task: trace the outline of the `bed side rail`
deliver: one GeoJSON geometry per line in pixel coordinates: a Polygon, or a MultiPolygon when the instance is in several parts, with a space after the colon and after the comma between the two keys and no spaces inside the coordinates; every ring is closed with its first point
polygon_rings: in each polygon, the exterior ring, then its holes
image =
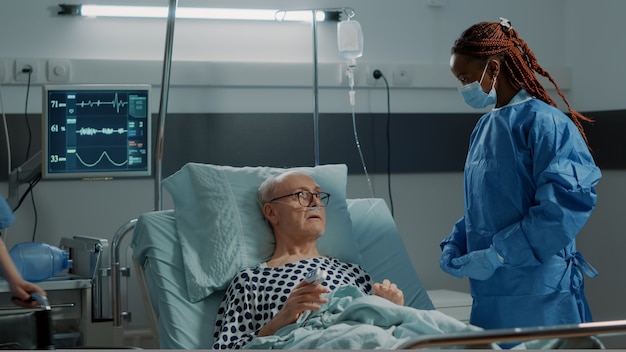
{"type": "Polygon", "coordinates": [[[111,280],[112,294],[112,305],[113,327],[122,327],[122,321],[127,313],[121,311],[121,282],[122,270],[120,262],[120,254],[119,247],[122,240],[126,235],[133,232],[136,225],[137,219],[132,219],[120,227],[115,234],[112,240],[110,262],[111,260],[111,274],[112,282],[111,280]]]}
{"type": "Polygon", "coordinates": [[[417,349],[430,347],[434,347],[487,344],[497,342],[508,342],[547,339],[560,338],[571,338],[597,336],[603,336],[626,333],[626,320],[614,320],[610,321],[604,321],[574,324],[521,328],[487,330],[474,332],[439,335],[429,335],[415,339],[404,344],[400,349],[417,349]]]}

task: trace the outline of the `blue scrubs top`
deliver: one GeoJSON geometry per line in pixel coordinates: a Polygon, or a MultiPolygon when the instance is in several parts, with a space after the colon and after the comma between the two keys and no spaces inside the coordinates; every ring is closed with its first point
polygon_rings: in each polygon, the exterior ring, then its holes
{"type": "Polygon", "coordinates": [[[597,198],[594,187],[602,176],[576,126],[563,112],[521,90],[506,106],[494,109],[480,118],[472,134],[464,172],[465,214],[455,225],[450,235],[441,242],[441,246],[451,242],[463,251],[468,252],[485,249],[493,244],[496,250],[504,259],[504,266],[498,269],[492,277],[484,281],[469,279],[473,301],[470,323],[487,329],[579,323],[592,320],[583,290],[583,271],[596,275],[576,250],[575,238],[593,211],[597,198]]]}

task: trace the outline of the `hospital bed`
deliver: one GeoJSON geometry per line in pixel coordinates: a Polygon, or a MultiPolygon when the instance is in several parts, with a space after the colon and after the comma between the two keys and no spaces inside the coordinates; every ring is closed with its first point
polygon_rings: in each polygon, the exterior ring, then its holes
{"type": "MultiPolygon", "coordinates": [[[[256,203],[256,188],[271,173],[284,170],[270,167],[236,167],[189,163],[162,182],[173,198],[174,209],[144,213],[122,231],[133,231],[131,245],[153,333],[157,337],[161,349],[206,349],[212,347],[215,318],[226,287],[238,270],[255,265],[270,258],[273,250],[273,237],[256,203]]],[[[322,166],[297,168],[311,175],[331,197],[327,210],[327,230],[318,242],[319,252],[346,261],[359,263],[369,272],[376,283],[386,278],[396,283],[404,293],[406,306],[424,310],[434,310],[433,305],[414,268],[393,219],[384,200],[375,198],[347,199],[346,194],[347,170],[346,165],[320,165],[322,166]]],[[[510,329],[457,333],[448,335],[418,336],[400,348],[417,348],[437,346],[484,344],[494,341],[517,341],[535,339],[552,339],[550,343],[531,345],[552,348],[564,347],[568,348],[603,347],[595,335],[626,332],[626,320],[546,328],[510,329]]]]}

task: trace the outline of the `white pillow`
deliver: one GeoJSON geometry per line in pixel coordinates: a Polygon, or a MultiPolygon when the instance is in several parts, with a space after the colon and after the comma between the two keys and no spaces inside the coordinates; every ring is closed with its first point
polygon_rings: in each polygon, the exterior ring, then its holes
{"type": "Polygon", "coordinates": [[[173,175],[163,180],[163,185],[173,197],[177,232],[181,243],[188,294],[190,302],[196,302],[205,298],[215,291],[225,289],[239,270],[256,265],[269,259],[274,251],[274,238],[257,202],[257,189],[266,178],[273,174],[295,169],[311,175],[324,191],[332,194],[326,210],[327,224],[325,233],[318,241],[318,250],[324,255],[336,257],[345,261],[362,264],[358,246],[352,232],[352,225],[346,201],[347,165],[341,164],[287,169],[267,167],[238,167],[193,163],[188,163],[173,175]]]}

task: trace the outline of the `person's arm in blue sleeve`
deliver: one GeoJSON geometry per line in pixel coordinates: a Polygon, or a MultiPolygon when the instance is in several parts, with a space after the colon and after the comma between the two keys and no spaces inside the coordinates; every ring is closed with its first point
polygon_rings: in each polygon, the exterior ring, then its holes
{"type": "Polygon", "coordinates": [[[3,230],[7,228],[13,224],[15,220],[15,215],[14,215],[12,210],[3,197],[0,197],[0,230],[3,230]]]}
{"type": "MultiPolygon", "coordinates": [[[[4,242],[0,237],[0,275],[8,282],[13,298],[13,303],[19,306],[30,308],[39,306],[39,303],[31,300],[31,293],[36,292],[45,296],[46,292],[37,285],[29,282],[23,279],[17,270],[5,246],[4,242]]],[[[7,228],[13,224],[15,217],[11,209],[4,199],[0,196],[0,230],[7,228]]]]}
{"type": "Polygon", "coordinates": [[[555,254],[574,239],[590,216],[595,206],[597,197],[594,187],[601,177],[600,170],[595,164],[587,146],[573,124],[568,124],[564,132],[559,133],[555,129],[555,120],[548,118],[537,118],[537,122],[530,131],[529,140],[533,145],[534,161],[533,159],[534,179],[536,184],[535,203],[521,221],[505,228],[494,236],[493,244],[497,253],[504,258],[504,264],[508,266],[519,266],[538,265],[555,254]]]}

